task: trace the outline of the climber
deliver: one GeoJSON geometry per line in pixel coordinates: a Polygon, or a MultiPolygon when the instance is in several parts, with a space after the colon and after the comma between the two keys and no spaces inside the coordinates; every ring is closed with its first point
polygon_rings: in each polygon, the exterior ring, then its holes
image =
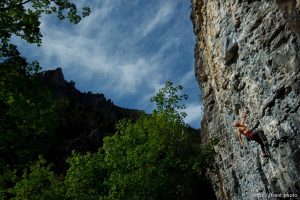
{"type": "Polygon", "coordinates": [[[249,112],[247,109],[242,115],[242,119],[241,121],[239,120],[235,121],[234,124],[233,124],[236,129],[238,138],[242,148],[243,146],[243,144],[241,134],[245,135],[248,139],[253,140],[260,144],[261,147],[263,152],[262,156],[265,157],[270,157],[270,154],[268,148],[268,144],[266,139],[263,133],[264,132],[260,130],[254,131],[252,131],[248,128],[246,123],[245,122],[246,119],[249,112]]]}

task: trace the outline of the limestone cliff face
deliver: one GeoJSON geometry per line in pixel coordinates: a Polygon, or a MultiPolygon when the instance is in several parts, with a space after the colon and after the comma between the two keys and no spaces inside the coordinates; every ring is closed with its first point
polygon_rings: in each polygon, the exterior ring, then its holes
{"type": "Polygon", "coordinates": [[[300,197],[299,187],[300,167],[300,42],[300,1],[288,0],[253,1],[249,0],[192,0],[192,18],[196,37],[195,58],[195,73],[202,90],[205,109],[205,114],[202,124],[202,132],[206,139],[210,137],[216,137],[220,139],[220,143],[215,147],[218,154],[216,164],[217,168],[210,176],[213,182],[218,199],[255,199],[259,197],[270,197],[285,193],[296,194],[300,197]],[[238,118],[246,106],[250,112],[247,122],[249,126],[263,131],[268,140],[270,146],[271,158],[262,158],[260,146],[255,142],[244,139],[245,148],[241,149],[232,124],[234,120],[238,118]]]}

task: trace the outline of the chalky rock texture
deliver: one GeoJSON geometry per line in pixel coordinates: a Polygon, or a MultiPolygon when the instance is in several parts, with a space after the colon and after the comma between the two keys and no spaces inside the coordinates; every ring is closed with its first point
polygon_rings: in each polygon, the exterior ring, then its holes
{"type": "Polygon", "coordinates": [[[261,198],[265,199],[282,195],[300,195],[299,189],[300,165],[300,72],[300,2],[295,0],[271,0],[267,1],[235,0],[192,0],[192,18],[196,37],[195,58],[195,74],[202,90],[205,110],[204,118],[202,122],[202,132],[205,140],[214,137],[219,138],[220,142],[215,148],[218,154],[216,161],[216,170],[210,173],[213,184],[218,199],[257,199],[261,198]],[[245,149],[241,149],[232,123],[241,115],[242,109],[247,107],[250,111],[247,123],[251,127],[263,131],[269,143],[271,158],[261,158],[261,149],[257,142],[244,140],[245,149]]]}

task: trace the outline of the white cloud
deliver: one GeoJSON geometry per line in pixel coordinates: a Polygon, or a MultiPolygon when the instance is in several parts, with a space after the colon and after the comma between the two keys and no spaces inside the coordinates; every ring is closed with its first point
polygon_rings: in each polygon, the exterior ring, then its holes
{"type": "Polygon", "coordinates": [[[116,89],[119,95],[126,95],[138,92],[138,89],[142,89],[141,86],[145,84],[149,87],[151,87],[152,82],[159,82],[159,76],[155,76],[158,70],[157,68],[151,66],[151,62],[149,63],[144,59],[141,58],[136,61],[132,60],[129,62],[124,61],[124,63],[120,62],[119,64],[120,64],[117,68],[110,71],[110,77],[115,77],[115,78],[112,83],[114,85],[119,87],[116,89]]]}
{"type": "MultiPolygon", "coordinates": [[[[66,35],[59,31],[58,31],[49,38],[44,41],[42,49],[44,53],[43,57],[45,61],[48,58],[56,57],[61,65],[65,70],[76,70],[82,72],[77,76],[82,76],[81,78],[88,80],[93,76],[99,76],[100,79],[107,77],[108,81],[104,84],[104,87],[112,89],[116,94],[121,95],[131,94],[137,92],[137,89],[143,84],[145,84],[152,88],[152,85],[156,85],[160,80],[160,68],[159,68],[161,60],[155,56],[151,58],[143,57],[135,59],[134,57],[129,57],[126,55],[107,55],[106,49],[97,48],[93,48],[94,44],[97,45],[98,42],[80,36],[66,35]],[[59,38],[64,38],[60,40],[59,38]]],[[[101,44],[104,41],[100,41],[101,44]]]]}
{"type": "MultiPolygon", "coordinates": [[[[121,29],[116,29],[116,25],[113,21],[109,21],[110,15],[115,11],[112,9],[122,4],[116,5],[110,4],[105,1],[100,10],[95,8],[91,15],[85,19],[77,26],[75,26],[73,31],[63,29],[57,29],[53,21],[46,18],[42,21],[42,30],[45,34],[42,47],[43,53],[42,55],[44,62],[52,62],[49,59],[55,58],[62,68],[66,71],[82,71],[77,75],[82,79],[88,80],[93,76],[99,76],[100,79],[108,79],[102,87],[111,89],[116,94],[123,95],[136,93],[138,89],[141,89],[141,85],[146,85],[151,91],[155,91],[158,85],[162,84],[162,77],[167,78],[169,73],[163,66],[168,58],[164,57],[163,52],[172,47],[172,40],[164,42],[154,54],[150,55],[138,56],[135,48],[139,45],[140,38],[135,34],[135,37],[122,39],[119,44],[113,40],[118,40],[121,29]]],[[[159,9],[153,19],[150,17],[146,18],[147,24],[143,25],[144,29],[148,33],[167,20],[173,8],[171,4],[167,2],[162,5],[157,7],[159,9]]]]}
{"type": "Polygon", "coordinates": [[[190,67],[190,70],[188,71],[181,77],[180,82],[181,85],[188,85],[192,83],[193,82],[195,82],[194,70],[193,67],[190,67]]]}
{"type": "Polygon", "coordinates": [[[187,108],[183,111],[187,113],[187,116],[184,121],[189,124],[199,124],[200,126],[200,121],[202,120],[203,116],[203,105],[200,105],[200,103],[194,103],[187,105],[187,108]]]}
{"type": "Polygon", "coordinates": [[[157,6],[160,9],[152,11],[152,13],[145,13],[149,15],[146,19],[144,23],[139,27],[138,32],[144,37],[146,36],[154,30],[159,26],[169,21],[171,16],[174,11],[174,4],[177,4],[172,1],[163,1],[164,3],[157,6]]]}

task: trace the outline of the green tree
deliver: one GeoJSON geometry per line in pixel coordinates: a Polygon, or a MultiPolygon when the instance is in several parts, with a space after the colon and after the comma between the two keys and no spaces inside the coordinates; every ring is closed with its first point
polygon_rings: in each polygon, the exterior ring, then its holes
{"type": "Polygon", "coordinates": [[[65,184],[67,188],[67,194],[66,192],[67,197],[73,200],[89,200],[98,199],[104,194],[106,189],[104,183],[105,179],[107,176],[107,171],[104,162],[103,155],[102,151],[95,153],[87,153],[86,155],[82,155],[78,153],[73,153],[71,157],[68,159],[68,163],[70,166],[68,170],[66,175],[65,184]]]}
{"type": "Polygon", "coordinates": [[[135,123],[128,121],[121,121],[118,126],[118,132],[115,136],[105,138],[103,147],[105,156],[104,158],[109,174],[107,181],[109,191],[107,199],[195,199],[199,198],[199,185],[205,181],[204,172],[210,165],[214,156],[214,151],[212,146],[200,146],[200,136],[197,134],[184,123],[182,117],[186,115],[177,110],[184,107],[180,101],[188,97],[185,95],[180,95],[181,86],[173,86],[172,82],[167,82],[166,86],[159,91],[157,95],[151,99],[157,103],[157,110],[150,116],[143,116],[135,123]]]}
{"type": "Polygon", "coordinates": [[[44,146],[47,142],[41,140],[49,140],[49,137],[44,137],[51,135],[56,126],[56,123],[59,119],[57,112],[63,106],[63,102],[55,100],[50,89],[40,82],[35,75],[41,68],[37,62],[28,63],[25,58],[21,56],[15,45],[10,42],[11,35],[18,36],[30,43],[34,43],[40,46],[42,37],[40,30],[40,18],[42,14],[49,14],[56,13],[59,19],[67,18],[73,23],[78,23],[82,17],[88,16],[90,12],[89,7],[83,7],[81,15],[74,4],[67,0],[10,0],[0,2],[0,147],[0,156],[4,159],[0,161],[0,167],[11,163],[7,163],[7,161],[15,161],[23,167],[24,160],[28,161],[32,159],[30,155],[38,155],[36,151],[41,150],[40,146],[44,146]]]}
{"type": "Polygon", "coordinates": [[[55,139],[55,130],[61,118],[59,116],[60,110],[64,108],[64,100],[57,100],[52,94],[48,87],[42,84],[38,81],[29,77],[15,75],[16,79],[12,79],[5,82],[7,84],[4,90],[1,91],[5,94],[1,97],[3,107],[0,118],[1,122],[0,127],[0,155],[2,159],[0,165],[0,167],[10,165],[15,168],[19,169],[23,168],[28,161],[32,160],[36,160],[39,154],[46,154],[55,139]],[[17,85],[16,82],[20,82],[17,85]]]}
{"type": "Polygon", "coordinates": [[[2,167],[1,171],[2,170],[0,178],[0,199],[9,199],[8,196],[9,195],[7,189],[8,187],[7,182],[9,181],[11,184],[12,187],[14,182],[15,183],[17,179],[18,178],[16,174],[16,170],[12,170],[8,167],[2,167]]]}
{"type": "MultiPolygon", "coordinates": [[[[59,19],[63,19],[67,18],[72,23],[76,23],[80,22],[81,18],[89,15],[90,11],[90,7],[83,7],[80,15],[78,11],[76,5],[68,0],[9,0],[9,1],[0,1],[0,57],[1,71],[0,75],[5,77],[17,73],[21,73],[24,75],[35,73],[37,69],[37,62],[28,64],[25,58],[20,55],[15,45],[10,42],[11,36],[14,35],[23,39],[29,43],[41,45],[42,37],[40,30],[40,18],[42,14],[52,14],[56,13],[59,19]]],[[[3,77],[1,77],[0,87],[4,85],[3,77]]]]}
{"type": "MultiPolygon", "coordinates": [[[[200,145],[200,138],[196,131],[190,128],[183,122],[182,115],[177,109],[180,101],[170,101],[164,98],[174,98],[180,97],[179,93],[181,89],[173,84],[168,84],[161,91],[176,91],[175,93],[167,94],[162,98],[153,97],[153,100],[160,99],[159,103],[163,102],[161,107],[163,109],[158,109],[151,115],[144,115],[134,123],[127,120],[120,121],[117,127],[118,131],[114,136],[105,137],[103,148],[96,153],[88,153],[85,155],[75,153],[67,160],[70,166],[67,172],[66,177],[64,182],[66,194],[65,198],[72,199],[111,199],[115,200],[128,199],[132,200],[137,199],[198,199],[203,195],[201,189],[206,183],[205,173],[207,169],[213,167],[213,161],[215,153],[213,147],[213,143],[206,145],[200,145]],[[166,102],[174,102],[167,106],[163,105],[166,102]]],[[[30,179],[25,175],[25,180],[19,181],[13,191],[20,191],[16,195],[26,194],[28,190],[27,184],[31,185],[32,180],[40,180],[40,178],[30,179]]],[[[44,195],[43,190],[37,186],[31,189],[39,192],[34,195],[44,195]]],[[[48,184],[45,191],[50,191],[54,190],[48,184]]]]}
{"type": "Polygon", "coordinates": [[[37,61],[28,64],[25,58],[21,55],[16,46],[10,41],[12,36],[17,36],[29,43],[40,45],[42,37],[40,30],[40,18],[42,14],[56,14],[60,20],[66,18],[73,23],[78,23],[82,17],[86,16],[90,13],[90,9],[86,7],[82,8],[81,15],[74,4],[67,0],[9,0],[0,2],[0,158],[0,175],[1,177],[0,190],[3,195],[13,183],[10,173],[15,167],[19,172],[30,160],[36,160],[39,154],[44,154],[48,151],[48,147],[55,143],[54,131],[57,126],[57,122],[60,120],[58,111],[64,107],[65,102],[56,99],[49,87],[40,82],[37,77],[37,72],[41,69],[37,61]]]}
{"type": "Polygon", "coordinates": [[[46,165],[46,160],[41,157],[40,156],[39,160],[34,163],[30,166],[29,170],[25,170],[20,181],[16,183],[16,184],[13,188],[9,190],[14,196],[10,199],[19,200],[50,200],[65,199],[65,188],[62,181],[51,171],[51,165],[46,165]]]}
{"type": "MultiPolygon", "coordinates": [[[[171,94],[166,94],[157,103],[162,105],[161,109],[157,109],[152,115],[144,115],[136,123],[126,120],[121,120],[117,126],[118,132],[114,135],[109,137],[105,137],[103,148],[96,153],[87,153],[85,156],[74,152],[68,160],[69,167],[63,184],[46,164],[45,160],[41,159],[30,166],[29,171],[25,171],[22,177],[10,191],[14,199],[99,199],[106,200],[111,199],[115,200],[128,199],[132,200],[137,199],[198,199],[204,194],[200,194],[201,190],[206,183],[205,173],[207,169],[213,167],[215,153],[213,149],[214,142],[207,145],[200,145],[200,138],[198,133],[183,122],[182,115],[177,109],[180,101],[170,101],[164,98],[177,98],[181,89],[173,84],[168,84],[161,91],[172,91],[176,90],[176,92],[171,94]],[[169,103],[174,105],[166,106],[162,104],[169,103]]],[[[7,176],[8,178],[15,179],[11,171],[7,176]]],[[[157,95],[153,100],[157,99],[157,95]]]]}
{"type": "Polygon", "coordinates": [[[10,0],[8,1],[1,1],[0,6],[0,36],[2,45],[8,41],[12,34],[19,36],[23,39],[30,43],[41,44],[42,35],[40,31],[40,18],[42,14],[51,14],[56,13],[59,19],[63,19],[67,18],[73,23],[78,23],[82,17],[88,16],[90,12],[90,7],[83,7],[80,15],[78,11],[76,5],[68,0],[10,0]]]}
{"type": "Polygon", "coordinates": [[[177,116],[177,119],[182,119],[186,117],[186,113],[184,112],[179,112],[180,110],[185,109],[185,104],[180,103],[188,99],[188,95],[182,93],[183,86],[180,85],[174,86],[172,82],[171,81],[167,81],[165,87],[161,88],[156,95],[151,98],[151,101],[156,103],[156,108],[153,112],[166,112],[175,116],[177,116]]]}

